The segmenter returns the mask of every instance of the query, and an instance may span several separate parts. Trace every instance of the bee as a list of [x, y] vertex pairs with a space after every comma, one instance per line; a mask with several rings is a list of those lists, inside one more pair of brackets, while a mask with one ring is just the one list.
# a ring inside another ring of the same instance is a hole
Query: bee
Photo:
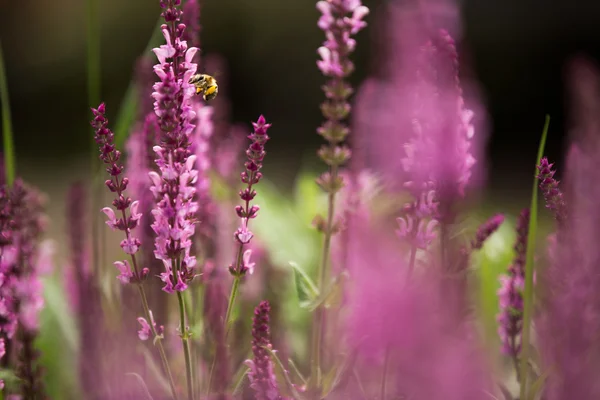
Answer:
[[206, 74], [197, 74], [190, 77], [189, 83], [194, 85], [196, 90], [196, 95], [203, 94], [204, 101], [209, 101], [213, 99], [217, 96], [218, 92], [218, 85], [216, 80], [213, 76]]

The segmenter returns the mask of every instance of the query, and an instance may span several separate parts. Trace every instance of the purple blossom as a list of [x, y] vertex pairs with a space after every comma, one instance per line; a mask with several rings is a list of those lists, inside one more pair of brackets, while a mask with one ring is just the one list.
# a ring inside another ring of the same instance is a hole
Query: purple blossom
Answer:
[[[131, 255], [134, 268], [132, 277], [129, 281], [139, 283], [147, 276], [148, 268], [138, 271], [135, 255], [142, 243], [133, 234], [133, 230], [138, 226], [141, 216], [138, 210], [139, 202], [126, 197], [124, 193], [128, 186], [129, 179], [121, 176], [124, 168], [119, 162], [122, 153], [114, 147], [114, 133], [108, 128], [108, 121], [105, 116], [105, 106], [103, 102], [97, 109], [92, 109], [94, 116], [91, 124], [95, 131], [95, 139], [100, 151], [100, 159], [108, 166], [106, 170], [111, 178], [104, 183], [116, 196], [112, 203], [119, 215], [110, 207], [106, 207], [101, 210], [108, 216], [107, 225], [114, 230], [122, 230], [125, 234], [125, 239], [121, 242], [121, 246], [125, 253]], [[123, 282], [121, 269], [119, 279]], [[126, 216], [130, 210], [130, 216]]]
[[162, 335], [164, 328], [162, 325], [158, 328], [153, 316], [152, 311], [149, 311], [150, 319], [150, 324], [146, 319], [142, 317], [138, 317], [137, 320], [140, 323], [141, 327], [138, 332], [138, 336], [140, 340], [144, 341], [149, 339], [152, 335], [152, 330], [150, 325], [151, 323], [158, 336]]
[[485, 242], [491, 235], [497, 231], [504, 221], [504, 215], [500, 214], [496, 214], [490, 218], [478, 227], [475, 237], [471, 243], [471, 249], [478, 250], [482, 248]]
[[182, 40], [186, 25], [179, 23], [182, 11], [175, 7], [179, 2], [161, 0], [162, 15], [167, 23], [161, 27], [166, 43], [153, 50], [159, 62], [154, 66], [154, 70], [160, 81], [155, 84], [152, 95], [155, 100], [154, 108], [161, 131], [160, 145], [153, 148], [158, 157], [155, 161], [161, 173], [149, 172], [152, 183], [151, 189], [157, 203], [152, 213], [154, 217], [152, 228], [156, 234], [155, 247], [155, 257], [163, 262], [166, 271], [160, 274], [165, 285], [162, 289], [168, 293], [185, 290], [189, 282], [196, 276], [195, 271], [196, 258], [190, 254], [191, 246], [197, 220], [198, 204], [195, 199], [197, 188], [198, 172], [195, 168], [196, 157], [191, 150], [191, 136], [195, 129], [193, 121], [196, 116], [192, 102], [195, 91], [189, 80], [196, 71], [197, 66], [192, 60], [198, 49], [194, 47], [188, 48], [186, 41]]
[[545, 384], [544, 399], [550, 400], [575, 399], [594, 399], [600, 397], [600, 382], [595, 372], [600, 366], [600, 354], [597, 350], [600, 327], [600, 275], [598, 271], [600, 252], [598, 241], [600, 234], [600, 215], [598, 207], [600, 187], [594, 183], [599, 178], [600, 164], [600, 119], [597, 114], [600, 107], [600, 74], [597, 67], [588, 62], [579, 59], [569, 70], [572, 85], [571, 116], [573, 123], [570, 133], [572, 145], [567, 155], [564, 183], [566, 209], [564, 222], [558, 225], [554, 237], [553, 254], [545, 268], [541, 268], [539, 273], [543, 287], [540, 311], [535, 322], [544, 372], [549, 371]]
[[250, 369], [249, 375], [250, 385], [255, 392], [255, 398], [258, 400], [279, 400], [283, 399], [279, 392], [276, 379], [273, 370], [273, 365], [269, 353], [265, 348], [272, 349], [270, 336], [269, 321], [270, 305], [268, 301], [263, 301], [255, 308], [252, 329], [252, 345], [253, 359], [245, 361]]
[[500, 312], [497, 318], [499, 324], [498, 331], [502, 344], [502, 351], [511, 357], [516, 360], [521, 350], [521, 341], [523, 310], [523, 293], [525, 281], [525, 260], [527, 245], [527, 239], [530, 213], [528, 209], [524, 209], [520, 214], [517, 223], [517, 237], [514, 248], [515, 252], [515, 257], [511, 265], [508, 270], [508, 274], [500, 276], [501, 287], [498, 291], [500, 308]]
[[354, 66], [349, 57], [356, 47], [356, 43], [352, 36], [365, 27], [366, 23], [361, 19], [369, 13], [368, 8], [361, 5], [360, 0], [351, 1], [341, 0], [327, 0], [317, 2], [317, 8], [322, 14], [317, 24], [325, 33], [326, 39], [322, 46], [317, 49], [321, 59], [317, 61], [317, 67], [329, 80], [323, 87], [326, 99], [321, 108], [325, 121], [317, 130], [318, 134], [324, 137], [328, 143], [319, 149], [318, 155], [325, 163], [331, 167], [331, 171], [322, 175], [317, 182], [327, 192], [333, 194], [343, 187], [343, 181], [337, 174], [337, 168], [345, 163], [350, 159], [351, 153], [349, 147], [341, 144], [349, 134], [349, 129], [344, 121], [349, 115], [351, 107], [348, 101], [353, 92], [352, 87], [344, 80], [354, 71]]
[[543, 193], [547, 208], [551, 211], [555, 219], [561, 224], [566, 219], [566, 207], [562, 192], [559, 188], [559, 182], [553, 177], [556, 171], [552, 169], [554, 164], [548, 162], [548, 159], [545, 157], [541, 159], [540, 163], [537, 167], [539, 171], [537, 178], [539, 181], [539, 186]]
[[272, 126], [266, 123], [265, 117], [261, 115], [258, 119], [256, 123], [252, 123], [254, 130], [248, 137], [252, 142], [246, 151], [247, 160], [244, 165], [246, 170], [241, 173], [241, 182], [247, 186], [239, 192], [239, 196], [243, 204], [235, 207], [236, 213], [240, 219], [240, 225], [234, 234], [234, 239], [239, 245], [236, 258], [229, 268], [230, 273], [234, 276], [243, 276], [248, 272], [252, 273], [255, 264], [250, 262], [251, 250], [244, 252], [244, 246], [250, 243], [253, 234], [248, 227], [249, 221], [257, 216], [259, 210], [259, 206], [255, 205], [250, 206], [250, 202], [255, 198], [256, 192], [252, 186], [258, 183], [262, 177], [262, 163], [266, 154], [265, 147], [266, 142], [270, 139], [266, 131]]

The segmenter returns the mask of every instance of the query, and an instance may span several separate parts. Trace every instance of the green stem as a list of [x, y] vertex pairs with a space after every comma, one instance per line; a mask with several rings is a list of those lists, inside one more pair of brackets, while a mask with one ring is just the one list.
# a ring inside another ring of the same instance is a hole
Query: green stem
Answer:
[[186, 323], [185, 301], [182, 293], [178, 291], [177, 294], [179, 304], [180, 318], [180, 324], [181, 336], [183, 347], [185, 360], [186, 370], [186, 379], [188, 395], [188, 400], [193, 400], [193, 378], [192, 367], [189, 344], [189, 334]]
[[164, 372], [166, 373], [170, 388], [172, 396], [174, 400], [178, 400], [178, 398], [173, 379], [164, 348], [162, 344], [162, 339], [158, 334], [152, 321], [152, 320], [147, 299], [143, 286], [139, 283], [138, 287], [142, 301], [145, 316], [150, 326], [154, 339], [155, 344], [158, 349], [163, 366]]
[[2, 116], [3, 138], [3, 149], [4, 163], [6, 183], [11, 186], [15, 178], [15, 156], [13, 134], [8, 89], [5, 68], [3, 58], [3, 53], [1, 43], [0, 44], [0, 100], [2, 103]]
[[[321, 361], [322, 356], [321, 351], [324, 331], [323, 327], [325, 318], [325, 311], [322, 304], [315, 310], [313, 322], [311, 345], [312, 352], [311, 359], [311, 385], [315, 388], [320, 388], [321, 384]], [[328, 210], [321, 257], [321, 261], [319, 265], [318, 276], [319, 278], [318, 283], [319, 293], [323, 293], [329, 277], [329, 258], [334, 214], [335, 196], [336, 192], [332, 190], [328, 195]], [[330, 178], [333, 183], [337, 180], [337, 166], [332, 166], [330, 172]]]
[[[225, 329], [225, 336], [224, 340], [226, 341], [230, 330], [231, 325], [230, 321], [232, 312], [239, 289], [240, 279], [239, 275], [234, 277], [228, 303], [226, 314], [224, 321]], [[209, 378], [207, 386], [206, 395], [209, 396], [212, 383], [213, 375], [217, 360], [215, 351], [209, 374]], [[242, 253], [243, 246], [240, 246], [240, 250], [238, 252], [238, 257], [241, 261], [239, 254], [243, 254]]]

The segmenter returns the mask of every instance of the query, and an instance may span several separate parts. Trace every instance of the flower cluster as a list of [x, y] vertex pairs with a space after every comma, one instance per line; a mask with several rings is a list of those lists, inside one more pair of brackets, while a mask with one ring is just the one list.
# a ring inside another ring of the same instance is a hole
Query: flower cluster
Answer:
[[547, 208], [551, 211], [555, 219], [560, 223], [564, 222], [566, 218], [566, 205], [563, 196], [563, 194], [559, 188], [559, 182], [553, 177], [556, 171], [552, 169], [554, 164], [548, 162], [548, 158], [544, 157], [540, 160], [540, 164], [537, 167], [539, 171], [537, 178], [539, 181], [539, 186], [543, 193]]
[[[319, 157], [332, 168], [336, 168], [346, 163], [350, 157], [350, 149], [346, 146], [340, 145], [349, 134], [349, 128], [343, 121], [348, 117], [351, 109], [348, 99], [353, 92], [352, 87], [344, 80], [354, 71], [354, 66], [349, 57], [356, 47], [356, 41], [351, 38], [367, 25], [363, 20], [370, 10], [361, 4], [360, 0], [329, 0], [317, 2], [317, 7], [322, 14], [318, 22], [318, 27], [325, 32], [326, 40], [318, 50], [321, 59], [316, 62], [322, 74], [330, 79], [323, 87], [327, 100], [320, 107], [326, 120], [316, 131], [327, 140], [328, 144], [321, 147], [318, 152]], [[325, 191], [332, 193], [337, 192], [343, 185], [342, 179], [334, 174], [325, 174], [319, 179], [319, 183]]]
[[128, 186], [129, 182], [128, 178], [121, 176], [124, 168], [119, 162], [122, 153], [116, 149], [114, 142], [114, 134], [108, 127], [108, 121], [105, 116], [106, 109], [103, 102], [97, 109], [91, 108], [94, 115], [91, 125], [95, 130], [95, 140], [99, 147], [101, 160], [109, 166], [105, 169], [111, 177], [104, 182], [110, 191], [117, 195], [112, 204], [120, 215], [118, 216], [112, 208], [106, 207], [102, 209], [108, 218], [106, 223], [111, 229], [124, 231], [126, 237], [120, 244], [124, 252], [130, 255], [134, 263], [133, 270], [127, 260], [114, 262], [120, 273], [118, 278], [122, 283], [140, 282], [146, 277], [148, 270], [139, 271], [135, 262], [135, 256], [141, 245], [140, 240], [133, 235], [133, 231], [138, 225], [142, 215], [138, 211], [139, 202], [126, 197], [124, 193]]
[[483, 223], [477, 230], [475, 238], [471, 243], [471, 248], [474, 250], [478, 250], [482, 248], [485, 242], [491, 235], [497, 231], [504, 221], [504, 215], [500, 214], [496, 214]]
[[512, 264], [508, 270], [508, 274], [500, 276], [501, 287], [498, 292], [500, 304], [500, 312], [497, 318], [499, 325], [498, 331], [503, 347], [503, 352], [511, 357], [516, 358], [520, 352], [521, 348], [521, 336], [523, 312], [523, 295], [525, 275], [525, 260], [527, 245], [527, 239], [530, 213], [528, 209], [524, 209], [520, 214], [517, 223], [517, 237], [514, 248], [516, 254]]
[[473, 112], [465, 108], [458, 76], [458, 57], [454, 41], [446, 31], [440, 31], [434, 39], [426, 44], [422, 50], [413, 103], [413, 137], [404, 147], [405, 155], [401, 162], [408, 179], [404, 185], [412, 195], [414, 200], [405, 206], [403, 216], [397, 219], [400, 227], [398, 234], [416, 248], [425, 249], [436, 236], [435, 228], [440, 223], [450, 222], [452, 217], [451, 205], [456, 198], [464, 196], [475, 160], [470, 152], [470, 140], [475, 133], [471, 122]]
[[265, 118], [261, 115], [253, 125], [254, 131], [247, 137], [252, 141], [246, 152], [247, 160], [244, 165], [246, 170], [241, 173], [241, 181], [248, 186], [239, 192], [240, 198], [244, 203], [235, 207], [236, 212], [241, 221], [240, 226], [234, 234], [234, 238], [239, 244], [239, 250], [234, 264], [229, 265], [229, 272], [235, 276], [241, 276], [253, 272], [254, 264], [250, 262], [251, 250], [249, 249], [244, 252], [243, 248], [251, 241], [253, 234], [248, 228], [249, 221], [257, 216], [259, 209], [259, 205], [254, 205], [250, 206], [250, 202], [255, 198], [256, 192], [252, 187], [259, 182], [262, 176], [261, 170], [263, 161], [266, 154], [265, 145], [269, 138], [267, 131], [272, 124], [267, 124]]
[[165, 270], [160, 276], [165, 285], [162, 289], [168, 293], [186, 290], [190, 281], [196, 276], [194, 269], [197, 259], [189, 253], [192, 243], [191, 239], [195, 232], [196, 216], [198, 205], [195, 198], [198, 174], [195, 168], [196, 156], [191, 153], [191, 142], [190, 137], [195, 128], [192, 122], [196, 115], [193, 109], [191, 100], [195, 91], [189, 80], [196, 71], [197, 66], [192, 60], [198, 49], [193, 47], [188, 48], [186, 41], [182, 39], [186, 26], [179, 23], [182, 13], [177, 7], [181, 1], [161, 1], [162, 15], [166, 23], [161, 27], [166, 43], [153, 50], [159, 62], [153, 68], [160, 81], [153, 86], [154, 108], [161, 132], [160, 145], [153, 148], [158, 156], [156, 161], [161, 173], [149, 172], [152, 183], [151, 189], [157, 203], [156, 207], [152, 212], [154, 219], [152, 227], [156, 235], [154, 256], [163, 262]]
[[273, 369], [273, 367], [268, 350], [272, 348], [270, 335], [269, 322], [270, 305], [268, 301], [263, 301], [255, 308], [252, 329], [252, 351], [254, 356], [253, 360], [247, 360], [246, 363], [250, 369], [249, 375], [251, 386], [255, 392], [255, 398], [258, 400], [282, 400], [283, 398], [279, 393], [279, 391]]
[[40, 353], [35, 349], [34, 344], [39, 326], [39, 314], [44, 306], [43, 291], [40, 275], [48, 271], [53, 248], [48, 244], [39, 242], [47, 224], [44, 214], [44, 199], [35, 189], [26, 185], [20, 180], [16, 180], [11, 188], [2, 188], [0, 227], [2, 231], [2, 242], [0, 246], [0, 329], [0, 358], [5, 357], [8, 348], [14, 353], [2, 361], [7, 365], [16, 354], [16, 373], [21, 381], [21, 392], [26, 399], [43, 393], [42, 372], [36, 363]]

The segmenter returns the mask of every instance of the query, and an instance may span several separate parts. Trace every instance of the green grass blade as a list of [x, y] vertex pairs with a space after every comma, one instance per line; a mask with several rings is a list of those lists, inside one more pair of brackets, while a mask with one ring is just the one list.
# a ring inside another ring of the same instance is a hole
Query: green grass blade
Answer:
[[[521, 387], [519, 399], [527, 399], [528, 385], [528, 368], [530, 340], [530, 333], [532, 316], [534, 287], [533, 286], [535, 244], [537, 225], [538, 187], [537, 178], [534, 178], [530, 210], [530, 216], [526, 255], [525, 275], [524, 304], [522, 339], [522, 346], [520, 364]], [[535, 171], [535, 175], [537, 175], [537, 167], [543, 155], [549, 127], [550, 118], [547, 114], [538, 152]]]
[[[130, 131], [131, 126], [135, 121], [137, 111], [138, 101], [137, 91], [133, 78], [130, 82], [120, 107], [117, 117], [114, 130], [115, 136], [116, 147], [121, 149]], [[143, 55], [149, 55], [152, 49], [153, 48], [158, 46], [162, 37], [161, 29], [160, 28], [163, 22], [162, 16], [161, 18], [160, 16], [153, 30], [152, 35], [144, 51]]]
[[15, 161], [14, 144], [9, 99], [7, 82], [4, 64], [2, 47], [0, 42], [0, 100], [2, 103], [2, 118], [3, 136], [5, 177], [8, 185], [12, 185], [15, 177]]

